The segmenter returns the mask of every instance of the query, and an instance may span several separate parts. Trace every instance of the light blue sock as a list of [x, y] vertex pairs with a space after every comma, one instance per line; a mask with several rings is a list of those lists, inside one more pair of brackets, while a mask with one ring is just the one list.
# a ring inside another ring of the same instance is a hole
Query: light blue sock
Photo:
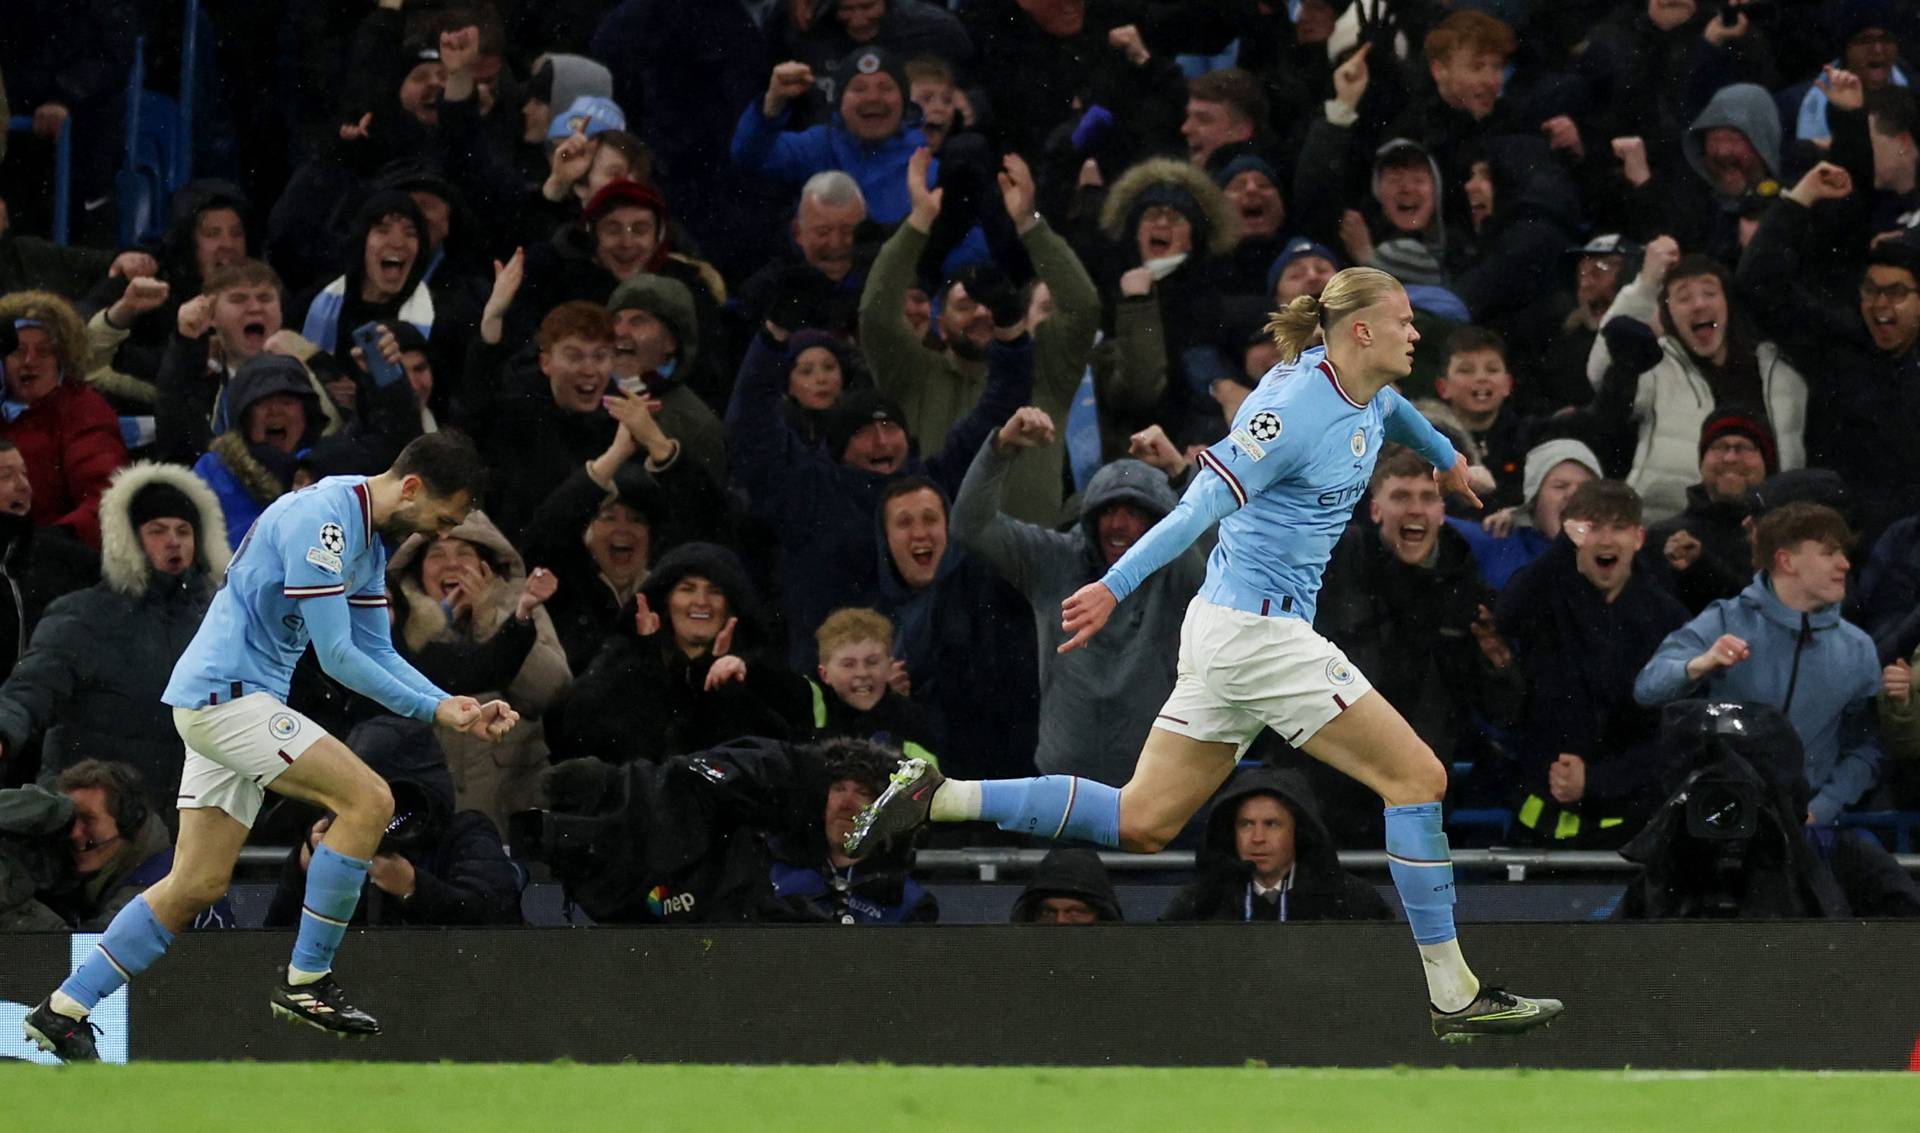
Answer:
[[1434, 945], [1457, 938], [1453, 915], [1455, 899], [1454, 873], [1447, 839], [1442, 829], [1442, 806], [1437, 802], [1407, 806], [1385, 808], [1386, 845], [1390, 872], [1418, 945]]
[[1074, 776], [1052, 775], [1033, 778], [981, 781], [980, 817], [1010, 831], [1053, 839], [1068, 838], [1079, 839], [1110, 847], [1118, 846], [1120, 819], [1120, 789], [1092, 780]]
[[359, 900], [367, 875], [369, 862], [342, 855], [323, 843], [314, 851], [307, 873], [307, 883], [301, 919], [292, 959], [292, 966], [302, 972], [325, 973], [331, 970], [333, 958]]
[[174, 939], [173, 934], [160, 924], [143, 895], [134, 898], [114, 918], [92, 953], [60, 987], [59, 991], [90, 1011], [102, 1000], [149, 967], [163, 955]]

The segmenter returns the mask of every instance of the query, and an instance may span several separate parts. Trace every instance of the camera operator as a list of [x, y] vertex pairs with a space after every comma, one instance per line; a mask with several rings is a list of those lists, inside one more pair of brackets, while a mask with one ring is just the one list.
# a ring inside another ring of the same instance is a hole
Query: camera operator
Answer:
[[908, 873], [914, 857], [911, 844], [892, 845], [855, 862], [841, 848], [857, 814], [886, 788], [888, 776], [900, 759], [900, 752], [879, 743], [848, 739], [833, 744], [832, 754], [824, 757], [804, 801], [809, 819], [800, 830], [774, 836], [768, 842], [774, 858], [771, 876], [776, 894], [806, 918], [851, 925], [929, 923], [938, 919], [936, 898]]
[[[170, 830], [150, 806], [141, 773], [130, 764], [87, 758], [64, 769], [56, 779], [57, 793], [35, 785], [0, 793], [0, 931], [100, 931], [135, 896], [167, 874], [174, 854]], [[223, 897], [192, 923], [195, 929], [230, 927], [236, 922], [231, 908]]]
[[1878, 743], [1873, 701], [1883, 682], [1873, 639], [1841, 617], [1853, 535], [1840, 513], [1817, 503], [1793, 502], [1765, 514], [1753, 529], [1755, 580], [1735, 598], [1719, 600], [1666, 639], [1635, 680], [1634, 696], [1649, 708], [1691, 695], [1774, 705], [1791, 721], [1806, 752], [1805, 773], [1813, 793], [1803, 817], [1807, 824], [1827, 825], [1876, 786], [1884, 758]]
[[[521, 874], [509, 859], [492, 822], [478, 810], [454, 811], [454, 786], [429, 724], [382, 715], [355, 727], [347, 741], [374, 771], [387, 780], [394, 798], [394, 815], [368, 869], [368, 885], [349, 922], [356, 925], [510, 925], [523, 923], [520, 911]], [[328, 814], [313, 824], [306, 840], [288, 855], [264, 922], [266, 927], [290, 927], [299, 921], [311, 855], [334, 819]]]
[[1826, 917], [1920, 917], [1920, 888], [1878, 843], [1862, 832], [1801, 823], [1812, 792], [1805, 779], [1803, 746], [1792, 722], [1772, 706], [1687, 700], [1668, 705], [1662, 717], [1660, 746], [1667, 759], [1664, 784], [1672, 793], [1643, 831], [1620, 851], [1624, 857], [1644, 866], [1614, 911], [1615, 919]]

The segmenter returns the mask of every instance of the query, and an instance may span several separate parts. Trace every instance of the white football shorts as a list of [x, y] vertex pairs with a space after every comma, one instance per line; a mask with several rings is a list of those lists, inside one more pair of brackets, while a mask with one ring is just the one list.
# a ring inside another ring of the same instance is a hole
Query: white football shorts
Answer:
[[1308, 623], [1296, 617], [1256, 615], [1195, 598], [1190, 604], [1182, 627], [1176, 684], [1153, 726], [1201, 741], [1235, 743], [1242, 754], [1265, 726], [1292, 744], [1304, 742], [1373, 687], [1337, 647], [1316, 633]]
[[256, 692], [225, 703], [196, 709], [173, 708], [173, 720], [186, 748], [178, 809], [219, 808], [250, 828], [259, 813], [266, 787], [326, 733], [320, 726], [265, 692]]

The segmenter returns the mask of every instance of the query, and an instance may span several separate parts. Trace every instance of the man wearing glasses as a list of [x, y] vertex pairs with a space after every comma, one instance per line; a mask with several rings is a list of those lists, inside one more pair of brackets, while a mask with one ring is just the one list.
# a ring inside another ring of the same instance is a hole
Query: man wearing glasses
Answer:
[[1920, 447], [1912, 443], [1920, 428], [1920, 264], [1920, 236], [1912, 232], [1874, 242], [1857, 274], [1851, 295], [1838, 295], [1804, 264], [1826, 254], [1833, 238], [1824, 221], [1855, 190], [1854, 179], [1842, 168], [1824, 161], [1806, 174], [1766, 215], [1742, 258], [1736, 278], [1738, 290], [1788, 356], [1802, 365], [1810, 386], [1807, 430], [1808, 465], [1838, 471], [1856, 500], [1855, 516], [1866, 546], [1891, 522], [1912, 511], [1920, 493]]

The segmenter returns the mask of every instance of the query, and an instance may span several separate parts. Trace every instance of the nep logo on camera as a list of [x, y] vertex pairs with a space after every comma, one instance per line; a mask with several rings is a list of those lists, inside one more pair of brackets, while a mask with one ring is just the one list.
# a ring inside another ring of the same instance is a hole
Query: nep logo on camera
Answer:
[[697, 900], [692, 893], [673, 893], [667, 886], [656, 886], [649, 890], [646, 900], [650, 912], [660, 917], [692, 912]]

